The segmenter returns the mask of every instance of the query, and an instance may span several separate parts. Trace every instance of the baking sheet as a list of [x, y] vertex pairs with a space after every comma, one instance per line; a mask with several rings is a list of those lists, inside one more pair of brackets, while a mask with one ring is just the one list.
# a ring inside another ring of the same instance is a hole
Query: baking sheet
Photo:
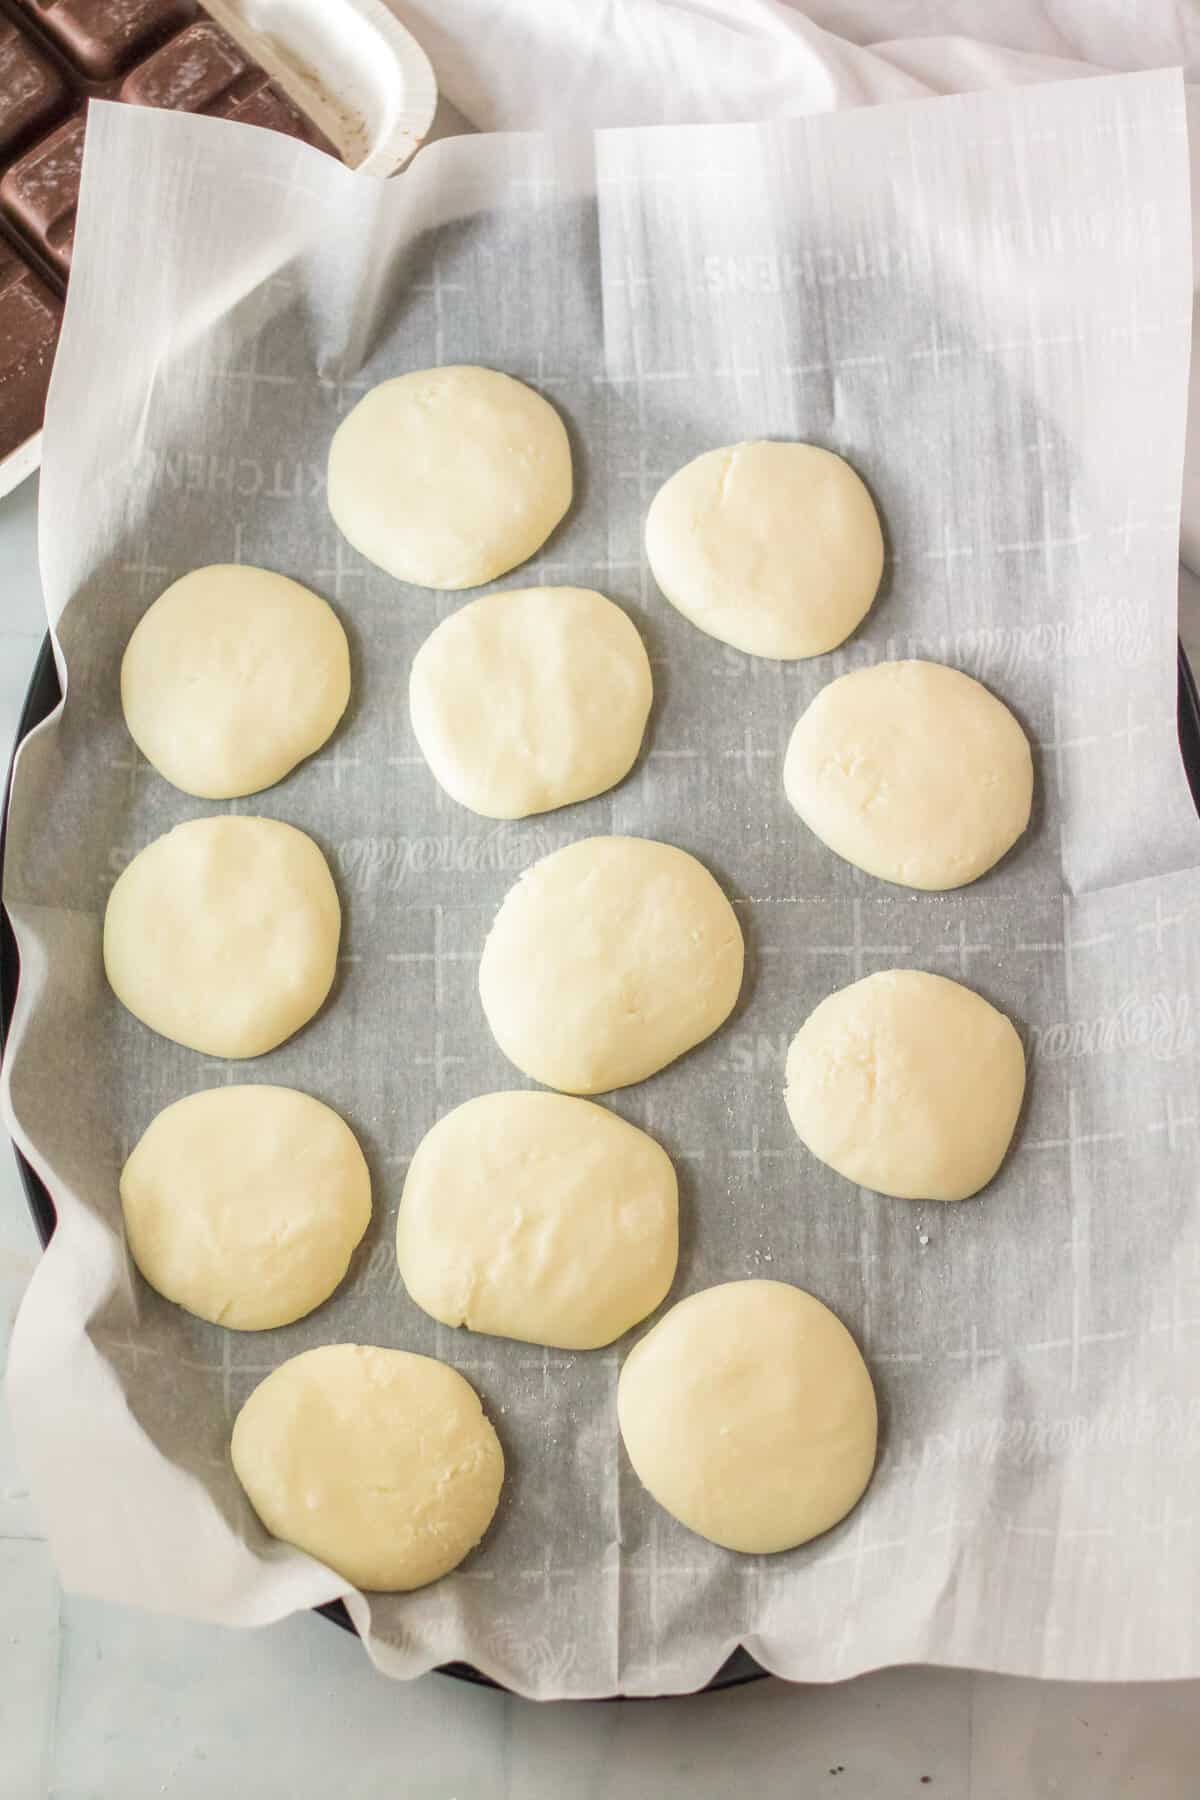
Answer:
[[[887, 108], [787, 124], [452, 140], [425, 149], [398, 183], [369, 183], [286, 141], [211, 120], [93, 107], [73, 290], [50, 403], [41, 523], [42, 571], [69, 694], [20, 753], [4, 890], [22, 945], [22, 982], [6, 1079], [9, 1124], [56, 1198], [60, 1222], [16, 1326], [9, 1389], [21, 1445], [66, 1583], [119, 1600], [237, 1623], [260, 1622], [345, 1591], [329, 1571], [265, 1539], [239, 1497], [226, 1457], [231, 1415], [270, 1366], [312, 1343], [359, 1339], [445, 1356], [474, 1380], [502, 1437], [511, 1472], [494, 1529], [462, 1570], [421, 1594], [347, 1601], [379, 1667], [403, 1676], [458, 1657], [537, 1697], [688, 1690], [705, 1681], [737, 1642], [792, 1679], [836, 1679], [885, 1662], [924, 1660], [1087, 1679], [1196, 1675], [1200, 1209], [1196, 1205], [1199, 838], [1174, 739], [1175, 570], [1190, 312], [1187, 172], [1181, 84], [1170, 72]], [[672, 1298], [737, 1275], [791, 1278], [823, 1296], [863, 1342], [882, 1399], [881, 1463], [863, 1506], [820, 1542], [774, 1559], [737, 1558], [687, 1534], [643, 1495], [618, 1449], [613, 1391], [623, 1349], [573, 1356], [447, 1330], [416, 1311], [395, 1276], [391, 1234], [407, 1156], [436, 1117], [471, 1094], [522, 1083], [489, 1039], [475, 992], [477, 955], [495, 908], [519, 870], [562, 843], [607, 830], [663, 837], [700, 855], [737, 903], [751, 950], [744, 998], [726, 1029], [674, 1067], [607, 1102], [661, 1138], [681, 1172], [682, 1258]], [[336, 422], [373, 382], [412, 366], [476, 359], [530, 380], [562, 409], [577, 457], [578, 504], [538, 558], [506, 580], [599, 586], [629, 609], [650, 646], [658, 693], [643, 759], [615, 793], [537, 820], [497, 825], [455, 807], [423, 768], [406, 718], [406, 668], [432, 625], [468, 598], [399, 588], [337, 538], [323, 503], [323, 453]], [[294, 1083], [339, 1108], [364, 1142], [375, 1185], [375, 1220], [341, 1292], [312, 1318], [266, 1336], [221, 1333], [163, 1303], [129, 1272], [115, 1183], [121, 1160], [158, 1108], [196, 1087], [230, 1079]], [[251, 1064], [209, 1063], [125, 1016], [103, 985], [98, 942], [107, 887], [135, 850], [183, 817], [254, 810], [308, 829], [331, 855], [347, 916], [334, 998], [297, 1039]], [[1038, 805], [1028, 838], [980, 884], [944, 898], [883, 887], [824, 852], [785, 806], [780, 759], [794, 717], [833, 674], [895, 654], [942, 657], [990, 682], [1036, 739]], [[963, 977], [1018, 1021], [1031, 1056], [1030, 1094], [1014, 1154], [984, 1197], [948, 1209], [856, 1193], [797, 1146], [781, 1102], [784, 1049], [808, 1010], [835, 986], [896, 963]], [[253, 560], [307, 581], [336, 605], [352, 640], [356, 696], [331, 746], [266, 795], [219, 809], [170, 790], [136, 755], [119, 718], [117, 670], [127, 633], [165, 583], [196, 563]], [[831, 657], [789, 666], [749, 660], [698, 633], [660, 600], [640, 556], [640, 516], [662, 476], [711, 444], [767, 435], [808, 437], [845, 453], [873, 486], [890, 554], [881, 597], [855, 640]], [[115, 230], [112, 209], [137, 192], [140, 229]]]

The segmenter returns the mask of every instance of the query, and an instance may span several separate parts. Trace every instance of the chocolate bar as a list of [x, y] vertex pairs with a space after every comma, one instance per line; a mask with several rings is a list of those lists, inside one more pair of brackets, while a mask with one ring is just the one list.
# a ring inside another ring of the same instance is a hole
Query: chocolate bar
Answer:
[[261, 67], [191, 0], [0, 0], [0, 460], [39, 429], [71, 260], [87, 104], [94, 97], [219, 116], [280, 131], [338, 154]]

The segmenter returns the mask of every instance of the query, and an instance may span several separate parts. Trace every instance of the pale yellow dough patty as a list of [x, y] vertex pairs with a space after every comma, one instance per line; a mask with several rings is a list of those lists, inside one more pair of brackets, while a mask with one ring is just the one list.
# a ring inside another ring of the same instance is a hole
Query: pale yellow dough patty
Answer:
[[201, 1318], [237, 1330], [263, 1330], [294, 1322], [322, 1303], [340, 1283], [371, 1216], [371, 1184], [366, 1162], [353, 1133], [336, 1112], [313, 1097], [289, 1088], [257, 1084], [208, 1088], [172, 1103], [155, 1117], [124, 1164], [119, 1184], [128, 1246], [141, 1274], [158, 1292]]
[[432, 1358], [390, 1349], [341, 1343], [312, 1349], [284, 1362], [251, 1393], [234, 1422], [231, 1450], [235, 1472], [263, 1525], [273, 1535], [316, 1557], [361, 1589], [404, 1592], [430, 1583], [454, 1568], [479, 1543], [494, 1515], [504, 1478], [504, 1453], [474, 1389], [456, 1370]]
[[641, 1081], [703, 1041], [724, 1022], [737, 1000], [743, 975], [744, 942], [735, 912], [713, 877], [695, 858], [673, 846], [644, 838], [588, 837], [555, 852], [527, 870], [504, 899], [485, 943], [479, 970], [479, 990], [487, 1021], [501, 1049], [525, 1075], [568, 1093], [593, 1094]]
[[530, 387], [508, 375], [477, 366], [450, 365], [407, 373], [370, 389], [340, 424], [330, 446], [327, 477], [328, 504], [336, 526], [360, 554], [399, 580], [433, 589], [458, 590], [490, 582], [533, 556], [566, 513], [572, 498], [572, 466], [568, 437], [557, 411]]
[[870, 1479], [876, 1454], [877, 1412], [872, 1380], [852, 1336], [827, 1306], [800, 1288], [776, 1281], [746, 1280], [709, 1287], [674, 1306], [631, 1351], [618, 1378], [618, 1415], [621, 1434], [636, 1475], [658, 1503], [693, 1532], [729, 1549], [756, 1555], [779, 1552], [806, 1542], [831, 1528], [855, 1506]]
[[103, 957], [106, 975], [118, 999], [141, 1021], [166, 1037], [214, 1058], [247, 1058], [265, 1053], [292, 1035], [321, 1008], [335, 977], [341, 915], [332, 875], [319, 847], [304, 833], [275, 819], [220, 816], [185, 822], [146, 846], [126, 867], [111, 890], [104, 918]]
[[957, 1201], [973, 1195], [991, 1181], [1004, 1159], [1019, 1117], [1025, 1086], [1024, 1048], [1011, 1021], [973, 990], [942, 976], [911, 970], [888, 970], [867, 977], [830, 995], [810, 1014], [791, 1044], [786, 1065], [786, 1105], [797, 1135], [818, 1158], [857, 1185], [899, 1198]]
[[753, 441], [704, 452], [672, 476], [654, 497], [645, 524], [646, 553], [656, 582], [671, 604], [702, 631], [749, 654], [780, 660], [807, 658], [832, 650], [850, 636], [870, 608], [882, 575], [884, 550], [881, 526], [868, 490], [850, 465], [831, 451], [799, 442]]
[[410, 676], [410, 715], [415, 737], [435, 779], [459, 803], [486, 817], [516, 820], [600, 794], [623, 779], [637, 758], [654, 691], [649, 660], [636, 627], [622, 610], [599, 593], [587, 589], [539, 587], [491, 594], [467, 604], [441, 623], [416, 653]]
[[267, 570], [242, 565], [214, 565], [192, 571], [168, 587], [144, 614], [129, 640], [121, 665], [121, 698], [126, 724], [138, 748], [159, 773], [184, 792], [214, 800], [246, 795], [270, 787], [328, 740], [342, 716], [350, 697], [350, 658], [345, 631], [327, 603], [297, 582]]
[[785, 759], [784, 780], [788, 801], [817, 837], [842, 858], [883, 880], [924, 890], [947, 890], [975, 881], [1010, 849], [1029, 824], [1033, 787], [1032, 753], [1026, 735], [1009, 709], [978, 682], [954, 668], [926, 661], [885, 662], [844, 675], [819, 692], [795, 727]]
[[669, 1155], [649, 1135], [596, 1104], [558, 1094], [516, 1091], [478, 1096], [443, 1116], [422, 1139], [409, 1165], [397, 1221], [397, 1257], [404, 1284], [416, 1304], [447, 1325], [564, 1349], [591, 1349], [609, 1344], [656, 1308], [674, 1278], [678, 1246], [677, 1180]]

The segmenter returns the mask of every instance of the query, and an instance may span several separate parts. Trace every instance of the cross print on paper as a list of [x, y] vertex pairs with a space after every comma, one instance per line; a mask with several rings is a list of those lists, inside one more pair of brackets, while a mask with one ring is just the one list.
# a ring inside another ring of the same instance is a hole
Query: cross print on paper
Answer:
[[1075, 548], [1089, 541], [1088, 533], [1073, 533], [1055, 536], [1047, 529], [1044, 536], [998, 544], [996, 548], [1000, 555], [1031, 554], [1040, 554], [1044, 561], [1047, 580], [1053, 580], [1056, 552]]
[[224, 1061], [213, 1059], [207, 1059], [201, 1063], [201, 1071], [207, 1076], [213, 1071], [217, 1072], [215, 1078], [208, 1080], [206, 1085], [211, 1086], [224, 1085], [229, 1086], [237, 1083], [239, 1072], [238, 1062], [234, 1061]]
[[636, 370], [632, 373], [623, 375], [608, 374], [591, 377], [593, 385], [614, 388], [644, 383], [648, 384], [664, 382], [691, 381], [696, 379], [696, 371], [689, 370], [647, 371]]
[[1003, 1353], [998, 1349], [982, 1348], [979, 1342], [979, 1331], [977, 1322], [971, 1322], [968, 1346], [947, 1352], [948, 1359], [954, 1361], [962, 1360], [967, 1363], [971, 1380], [975, 1381], [981, 1365], [984, 1361], [996, 1358]]
[[[640, 604], [644, 607], [648, 604], [649, 572], [647, 559], [643, 556], [638, 558], [620, 559], [608, 558], [605, 565], [607, 571], [609, 588], [619, 589], [622, 584], [613, 577], [622, 571], [633, 571], [637, 573]], [[651, 667], [666, 666], [668, 660], [664, 656], [650, 657]]]
[[617, 276], [608, 276], [603, 283], [604, 287], [616, 290], [627, 290], [632, 294], [641, 288], [652, 288], [655, 284], [653, 278], [645, 274], [638, 274], [631, 256], [627, 255], [623, 262], [624, 274]]
[[830, 372], [830, 364], [826, 362], [811, 362], [813, 363], [790, 364], [785, 365], [784, 370], [785, 374], [796, 379], [804, 379], [819, 374], [826, 374]]
[[956, 545], [952, 543], [950, 525], [947, 519], [943, 523], [940, 547], [926, 550], [921, 553], [924, 560], [934, 560], [941, 563], [945, 574], [949, 576], [954, 558], [973, 557], [975, 553], [974, 547], [967, 545]]
[[886, 368], [887, 360], [883, 355], [875, 354], [837, 358], [834, 365], [836, 370], [875, 367], [882, 367]]
[[1169, 1313], [1165, 1321], [1156, 1320], [1150, 1326], [1149, 1335], [1156, 1336], [1168, 1335], [1173, 1356], [1177, 1357], [1183, 1354], [1184, 1349], [1182, 1338], [1185, 1331], [1200, 1329], [1200, 1317], [1189, 1317], [1184, 1315], [1178, 1284], [1173, 1284], [1170, 1293]]
[[1056, 349], [1080, 344], [1081, 338], [1078, 330], [1064, 333], [1036, 334], [1025, 337], [987, 342], [983, 346], [984, 352], [992, 354], [1020, 351], [1034, 351], [1047, 348]]
[[[647, 1098], [643, 1105], [641, 1120], [641, 1129], [657, 1139], [660, 1134], [657, 1108], [653, 1100]], [[685, 1161], [703, 1162], [707, 1157], [704, 1149], [672, 1145], [671, 1150], [672, 1160], [676, 1162]]]
[[434, 1054], [417, 1056], [412, 1059], [416, 1066], [433, 1068], [435, 1089], [439, 1091], [443, 1088], [445, 1075], [451, 1067], [463, 1064], [465, 1057], [448, 1053], [445, 1048], [445, 1033], [439, 1027], [435, 1033]]
[[717, 378], [731, 381], [735, 402], [739, 409], [743, 408], [745, 403], [745, 391], [744, 382], [749, 381], [763, 382], [765, 372], [761, 367], [742, 364], [735, 362], [715, 369], [713, 373]]
[[756, 771], [756, 759], [774, 760], [780, 755], [776, 748], [755, 748], [753, 726], [747, 725], [744, 730], [740, 747], [725, 750], [722, 754], [726, 759], [734, 759], [740, 761], [748, 783], [753, 783]]
[[1177, 1533], [1193, 1534], [1196, 1524], [1196, 1518], [1193, 1514], [1181, 1518], [1176, 1515], [1176, 1504], [1170, 1492], [1163, 1494], [1161, 1513], [1158, 1520], [1141, 1524], [1141, 1535], [1147, 1538], [1162, 1538], [1162, 1565], [1164, 1573], [1170, 1574], [1177, 1565], [1176, 1559], [1172, 1554], [1172, 1537]]
[[518, 1359], [518, 1367], [540, 1369], [542, 1376], [542, 1397], [544, 1402], [549, 1402], [551, 1368], [568, 1369], [574, 1365], [576, 1358], [574, 1353], [553, 1352], [545, 1345], [536, 1357], [525, 1356]]
[[559, 559], [547, 558], [539, 561], [535, 567], [536, 581], [539, 586], [555, 586], [558, 582], [548, 581], [547, 576], [562, 575], [572, 576], [578, 565], [567, 558]]
[[432, 295], [434, 310], [434, 364], [439, 366], [445, 362], [444, 345], [444, 297], [448, 294], [465, 292], [465, 284], [447, 282], [442, 278], [440, 256], [434, 256], [432, 279], [424, 283], [410, 283], [408, 291], [414, 293], [424, 292]]
[[932, 954], [939, 956], [957, 956], [959, 973], [965, 981], [969, 973], [969, 958], [976, 954], [991, 954], [992, 946], [988, 944], [973, 944], [968, 941], [966, 920], [959, 920], [956, 943], [939, 946]]
[[1072, 928], [1070, 896], [1063, 895], [1061, 899], [1062, 940], [1019, 943], [1016, 947], [1018, 952], [1042, 954], [1060, 952], [1064, 959], [1064, 997], [1069, 1010], [1073, 1005], [1074, 957], [1076, 952], [1105, 945], [1112, 941], [1113, 933], [1100, 933], [1084, 938], [1075, 938]]
[[519, 1571], [517, 1578], [522, 1581], [541, 1580], [544, 1602], [548, 1604], [551, 1598], [553, 1582], [565, 1580], [572, 1581], [577, 1579], [579, 1571], [574, 1567], [557, 1566], [553, 1563], [551, 1542], [547, 1539], [544, 1544], [540, 1563], [532, 1567]]
[[110, 770], [128, 775], [128, 798], [131, 804], [136, 797], [139, 781], [149, 769], [149, 765], [136, 750], [131, 749], [127, 754], [109, 757], [107, 765]]
[[340, 792], [343, 769], [355, 769], [361, 766], [361, 758], [356, 755], [348, 755], [338, 736], [332, 748], [313, 759], [317, 766], [331, 769], [333, 774], [333, 784], [335, 791]]
[[511, 177], [507, 184], [510, 190], [527, 195], [531, 209], [536, 210], [549, 200], [557, 197], [560, 191], [558, 185], [551, 176], [538, 172], [527, 175]]
[[930, 342], [926, 345], [913, 350], [910, 354], [910, 361], [926, 359], [930, 361], [934, 378], [939, 380], [943, 361], [952, 360], [963, 355], [961, 346], [948, 345], [935, 327], [931, 334]]
[[321, 388], [332, 391], [336, 408], [339, 413], [345, 408], [347, 395], [352, 394], [356, 396], [368, 390], [375, 384], [360, 374], [353, 377], [347, 374], [344, 360], [338, 364], [338, 371], [335, 375], [319, 377], [318, 384]]
[[1200, 1120], [1200, 1116], [1195, 1112], [1182, 1113], [1176, 1110], [1176, 1103], [1173, 1096], [1168, 1093], [1165, 1102], [1165, 1115], [1162, 1121], [1151, 1122], [1146, 1128], [1151, 1135], [1165, 1132], [1169, 1151], [1174, 1152], [1179, 1146], [1178, 1133], [1195, 1127]]
[[362, 580], [367, 572], [364, 564], [353, 565], [346, 560], [347, 546], [339, 531], [334, 533], [334, 550], [332, 562], [313, 570], [313, 579], [323, 585], [330, 584], [334, 599], [340, 602], [343, 598], [344, 583], [348, 580]]
[[1027, 451], [1036, 457], [1041, 478], [1043, 490], [1048, 486], [1050, 477], [1050, 459], [1051, 439], [1043, 419], [1039, 417], [1037, 424], [1034, 440], [1026, 446]]
[[477, 950], [446, 950], [444, 940], [444, 908], [439, 904], [434, 907], [434, 944], [430, 951], [387, 952], [386, 959], [389, 963], [402, 965], [409, 964], [432, 963], [434, 975], [434, 1009], [440, 1012], [444, 1003], [444, 965], [448, 962], [478, 962], [482, 953]]
[[751, 1126], [749, 1146], [742, 1148], [735, 1148], [730, 1153], [735, 1160], [748, 1162], [752, 1179], [756, 1183], [763, 1181], [763, 1163], [772, 1160], [794, 1160], [795, 1152], [792, 1148], [770, 1150], [762, 1147], [758, 1122], [754, 1121]]
[[261, 385], [287, 387], [296, 385], [296, 376], [282, 374], [271, 374], [260, 370], [258, 366], [260, 344], [258, 336], [253, 336], [249, 343], [247, 366], [243, 368], [231, 368], [217, 372], [218, 378], [230, 383], [245, 382], [243, 425], [247, 427], [251, 424], [253, 401], [256, 388]]
[[850, 904], [853, 923], [853, 940], [851, 944], [829, 945], [804, 945], [804, 953], [811, 955], [825, 955], [848, 956], [852, 959], [853, 978], [857, 980], [862, 978], [864, 970], [864, 958], [869, 955], [885, 955], [893, 959], [914, 953], [915, 946], [908, 944], [871, 944], [863, 941], [862, 898], [856, 895]]
[[160, 579], [170, 575], [172, 571], [166, 566], [154, 564], [149, 560], [149, 547], [148, 540], [143, 541], [139, 558], [135, 561], [120, 564], [121, 572], [137, 576], [137, 591], [140, 597], [146, 594], [150, 579], [154, 577], [156, 586]]
[[867, 1556], [905, 1548], [908, 1538], [888, 1539], [868, 1545], [866, 1537], [866, 1525], [870, 1509], [860, 1507], [852, 1530], [850, 1546], [847, 1550], [823, 1557], [824, 1567], [848, 1561], [851, 1566], [850, 1598], [842, 1605], [842, 1623], [834, 1649], [835, 1662], [840, 1665], [844, 1662], [849, 1651], [856, 1626], [856, 1605], [861, 1589], [864, 1564]]
[[[696, 759], [701, 753], [697, 750], [684, 747], [677, 748], [659, 747], [655, 746], [647, 754], [647, 760], [687, 761]], [[664, 661], [667, 659], [650, 659], [654, 661]]]
[[[386, 759], [388, 767], [400, 769], [415, 768], [427, 770], [428, 766], [423, 756], [419, 752], [402, 756], [390, 756]], [[435, 780], [428, 785], [433, 797], [434, 809], [438, 815], [442, 815], [449, 809], [449, 797], [439, 782]]]
[[1180, 925], [1186, 917], [1185, 913], [1164, 914], [1161, 895], [1156, 893], [1154, 903], [1154, 916], [1152, 920], [1141, 923], [1135, 929], [1138, 936], [1148, 933], [1154, 933], [1155, 949], [1161, 953], [1164, 947], [1164, 931], [1172, 927]]
[[870, 1272], [873, 1265], [880, 1261], [879, 1252], [872, 1248], [870, 1217], [867, 1208], [875, 1197], [870, 1190], [860, 1186], [857, 1190], [859, 1205], [857, 1248], [854, 1255], [841, 1259], [845, 1265], [858, 1268], [862, 1285], [862, 1306], [861, 1333], [864, 1343], [869, 1343], [872, 1337], [873, 1315]]
[[636, 482], [639, 502], [644, 510], [659, 485], [667, 480], [675, 471], [653, 468], [647, 463], [647, 446], [643, 435], [639, 434], [638, 459], [636, 468], [617, 471], [617, 480]]

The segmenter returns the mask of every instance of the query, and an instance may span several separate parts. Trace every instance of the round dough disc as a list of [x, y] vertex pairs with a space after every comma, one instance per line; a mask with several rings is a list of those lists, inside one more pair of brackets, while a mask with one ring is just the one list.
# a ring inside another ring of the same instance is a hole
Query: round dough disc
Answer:
[[327, 603], [296, 582], [267, 570], [237, 565], [215, 565], [195, 570], [169, 586], [147, 611], [131, 636], [121, 665], [121, 697], [126, 723], [138, 748], [159, 773], [185, 793], [220, 800], [250, 794], [273, 785], [330, 738], [350, 697], [350, 660], [345, 631]]
[[488, 1094], [463, 1104], [442, 1118], [420, 1142], [409, 1168], [398, 1217], [397, 1256], [405, 1288], [420, 1307], [447, 1325], [563, 1349], [588, 1350], [610, 1343], [659, 1306], [674, 1277], [678, 1250], [677, 1183], [672, 1161], [652, 1137], [597, 1105], [558, 1094], [518, 1091]]
[[596, 837], [573, 843], [538, 862], [512, 887], [497, 915], [480, 959], [479, 985], [484, 1012], [500, 1048], [523, 1073], [549, 1086], [580, 1095], [601, 1092], [643, 1080], [712, 1034], [730, 1014], [741, 988], [744, 953], [742, 933], [733, 909], [713, 877], [689, 854], [668, 844], [632, 837]]
[[436, 779], [456, 801], [487, 817], [513, 820], [593, 797], [621, 781], [636, 759], [653, 695], [650, 663], [638, 632], [625, 612], [597, 592], [585, 589], [544, 587], [493, 594], [468, 604], [439, 625], [415, 655], [410, 680], [410, 708], [414, 735]]
[[795, 1131], [817, 1157], [854, 1183], [899, 1198], [952, 1201], [968, 1198], [992, 1180], [1007, 1152], [1021, 1108], [1025, 1082], [1024, 1049], [1010, 1020], [969, 988], [941, 976], [910, 970], [891, 970], [869, 976], [826, 997], [809, 1016], [791, 1044], [786, 1067], [786, 1103]]
[[660, 1506], [696, 1533], [726, 1548], [755, 1555], [796, 1547], [828, 1530], [854, 1508], [870, 1478], [876, 1454], [877, 1414], [872, 1380], [854, 1340], [835, 1315], [811, 1294], [783, 1282], [745, 1279], [702, 1290], [674, 1306], [631, 1351], [618, 1378], [618, 1415], [622, 1438], [636, 1474]]
[[320, 1305], [340, 1283], [371, 1216], [371, 1194], [368, 1167], [353, 1133], [335, 1111], [304, 1093], [270, 1085], [220, 1086], [181, 1099], [158, 1113], [125, 1163], [119, 1184], [129, 1249], [144, 1278], [162, 1295], [202, 1318], [235, 1330], [263, 1330], [291, 1323]]
[[925, 661], [901, 661], [860, 669], [835, 680], [818, 694], [794, 729], [785, 760], [784, 779], [788, 801], [817, 837], [845, 860], [884, 880], [924, 890], [947, 890], [974, 881], [1004, 855], [1029, 824], [1032, 801], [1032, 756], [1026, 735], [1008, 708], [975, 680], [952, 668]]
[[433, 1358], [384, 1348], [339, 1343], [315, 1348], [284, 1362], [251, 1393], [234, 1422], [231, 1450], [235, 1472], [265, 1528], [273, 1535], [314, 1556], [361, 1589], [408, 1592], [449, 1572], [479, 1543], [495, 1512], [504, 1476], [504, 1453], [474, 1389], [457, 1371]]
[[782, 660], [811, 657], [834, 649], [854, 631], [871, 606], [881, 578], [884, 552], [880, 522], [868, 490], [850, 465], [834, 453], [803, 443], [758, 441], [712, 450], [695, 458], [666, 482], [652, 501], [645, 527], [646, 553], [657, 584], [669, 602], [702, 631], [749, 654]]
[[428, 588], [455, 591], [489, 582], [533, 556], [566, 513], [572, 497], [571, 455], [565, 428], [555, 409], [532, 389], [507, 375], [475, 366], [446, 366], [405, 374], [369, 390], [338, 427], [330, 446], [327, 497], [334, 522], [356, 550], [397, 579]]
[[287, 1039], [319, 1010], [334, 980], [340, 929], [340, 906], [331, 873], [319, 848], [306, 834], [284, 823], [262, 818], [223, 816], [184, 822], [137, 853], [112, 887], [104, 918], [103, 953], [106, 975], [119, 1000], [146, 1025], [165, 1036], [216, 1059], [259, 1056]]

